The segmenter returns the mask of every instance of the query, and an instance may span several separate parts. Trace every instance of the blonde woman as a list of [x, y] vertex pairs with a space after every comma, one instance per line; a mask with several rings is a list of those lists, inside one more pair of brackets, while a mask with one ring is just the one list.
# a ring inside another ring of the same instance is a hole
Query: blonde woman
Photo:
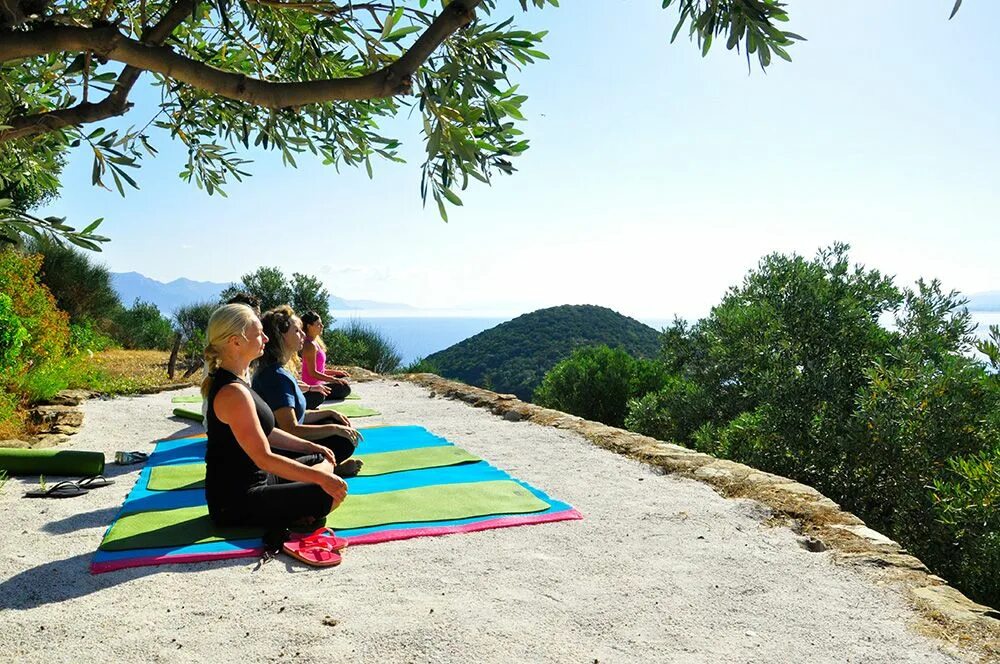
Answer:
[[327, 398], [336, 400], [345, 399], [351, 392], [351, 388], [344, 378], [349, 377], [347, 373], [340, 371], [327, 371], [325, 366], [326, 356], [326, 348], [321, 336], [324, 324], [319, 314], [313, 310], [302, 315], [301, 319], [306, 337], [302, 349], [302, 381], [311, 386], [316, 385], [325, 385], [330, 390]]
[[268, 340], [254, 374], [252, 383], [254, 388], [273, 411], [276, 424], [281, 429], [298, 437], [315, 442], [333, 451], [337, 465], [337, 474], [345, 477], [357, 474], [362, 462], [351, 458], [362, 436], [345, 417], [331, 410], [308, 410], [305, 396], [299, 387], [293, 373], [304, 338], [302, 322], [289, 306], [283, 305], [264, 313], [261, 323]]
[[[306, 525], [324, 517], [346, 497], [347, 484], [334, 473], [336, 459], [330, 450], [276, 428], [272, 411], [243, 379], [251, 362], [261, 356], [267, 340], [260, 321], [248, 305], [228, 304], [216, 310], [209, 320], [205, 353], [206, 375], [202, 385], [202, 395], [208, 406], [207, 416], [206, 493], [210, 517], [220, 526], [248, 525], [272, 528]], [[277, 447], [296, 455], [293, 459], [276, 452]]]

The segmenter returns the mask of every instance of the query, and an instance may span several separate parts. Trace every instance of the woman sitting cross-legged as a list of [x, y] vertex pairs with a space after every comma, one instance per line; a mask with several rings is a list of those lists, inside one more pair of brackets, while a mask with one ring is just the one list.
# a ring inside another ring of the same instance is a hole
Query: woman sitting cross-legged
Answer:
[[336, 474], [346, 477], [357, 474], [361, 466], [360, 460], [348, 458], [354, 453], [361, 435], [344, 416], [331, 410], [307, 410], [305, 398], [292, 372], [304, 339], [301, 321], [289, 306], [284, 305], [263, 313], [262, 324], [268, 341], [254, 374], [252, 385], [272, 410], [278, 427], [300, 438], [313, 441], [333, 451], [337, 465]]
[[301, 320], [305, 334], [305, 338], [302, 348], [302, 380], [308, 385], [325, 385], [330, 389], [328, 398], [335, 400], [345, 399], [351, 392], [350, 385], [344, 379], [349, 376], [346, 372], [326, 369], [326, 348], [322, 339], [323, 322], [319, 314], [314, 311], [309, 311], [302, 315]]
[[[213, 312], [208, 325], [205, 358], [207, 374], [202, 385], [202, 395], [207, 404], [206, 495], [210, 517], [220, 526], [260, 526], [271, 528], [308, 525], [324, 517], [346, 497], [347, 484], [334, 473], [336, 460], [331, 450], [275, 428], [272, 411], [242, 378], [251, 362], [261, 355], [267, 341], [260, 322], [249, 306], [229, 303]], [[276, 452], [276, 447], [287, 451], [293, 458]]]

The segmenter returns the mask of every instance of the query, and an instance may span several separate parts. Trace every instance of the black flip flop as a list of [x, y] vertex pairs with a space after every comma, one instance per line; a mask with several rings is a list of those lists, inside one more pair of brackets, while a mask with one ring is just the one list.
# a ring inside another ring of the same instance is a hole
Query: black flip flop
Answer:
[[89, 491], [72, 481], [62, 481], [47, 488], [30, 491], [25, 493], [23, 497], [34, 498], [63, 498], [74, 497], [86, 494]]
[[78, 486], [87, 490], [104, 487], [109, 485], [114, 484], [114, 480], [109, 479], [104, 476], [99, 474], [83, 478], [75, 482]]

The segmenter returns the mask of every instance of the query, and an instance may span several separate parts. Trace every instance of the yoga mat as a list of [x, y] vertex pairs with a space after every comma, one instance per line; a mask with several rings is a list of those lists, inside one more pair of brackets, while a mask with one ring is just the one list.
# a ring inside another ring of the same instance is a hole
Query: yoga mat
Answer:
[[[373, 476], [412, 470], [443, 467], [465, 463], [478, 462], [480, 459], [461, 448], [451, 445], [354, 456], [365, 463], [358, 476]], [[205, 463], [177, 464], [151, 468], [148, 490], [159, 491], [183, 490], [204, 488], [205, 472]]]
[[200, 411], [178, 407], [173, 409], [173, 415], [177, 417], [194, 421], [200, 424], [204, 422], [204, 417]]
[[320, 406], [319, 410], [333, 410], [349, 418], [359, 418], [381, 414], [380, 411], [356, 404], [340, 403], [342, 404], [326, 405]]
[[[176, 396], [171, 399], [172, 403], [199, 404], [201, 403], [203, 399], [201, 395], [190, 395], [186, 396]], [[344, 398], [347, 400], [357, 400], [361, 397], [352, 394]]]
[[101, 474], [105, 466], [104, 453], [75, 450], [41, 449], [16, 449], [0, 448], [0, 469], [12, 475], [91, 476]]
[[207, 504], [193, 507], [141, 512], [122, 516], [111, 526], [99, 548], [106, 551], [187, 545], [263, 536], [264, 528], [221, 528], [215, 525], [209, 516]]
[[[94, 574], [141, 566], [206, 561], [259, 556], [264, 549], [259, 536], [239, 538], [237, 530], [221, 533], [201, 517], [208, 513], [203, 489], [161, 491], [149, 490], [148, 485], [153, 468], [161, 465], [198, 463], [204, 460], [205, 436], [159, 441], [116, 519], [122, 520], [132, 515], [151, 512], [174, 512], [173, 516], [156, 516], [156, 537], [168, 537], [185, 541], [174, 544], [117, 550], [98, 549], [89, 567]], [[410, 515], [398, 515], [393, 523], [337, 530], [355, 546], [389, 541], [577, 519], [583, 516], [567, 504], [551, 498], [536, 488], [515, 479], [484, 461], [348, 479], [350, 496], [359, 498], [423, 487], [494, 482], [514, 482], [548, 507], [537, 512], [493, 514], [456, 519], [413, 521]], [[368, 454], [451, 445], [448, 441], [418, 426], [366, 427], [362, 447]], [[151, 543], [144, 531], [130, 533], [120, 528], [111, 547]], [[212, 529], [199, 535], [203, 542], [189, 539], [204, 525]], [[137, 521], [131, 520], [133, 530]]]
[[[327, 526], [334, 528], [363, 528], [404, 521], [408, 522], [437, 521], [500, 514], [538, 512], [549, 508], [549, 504], [539, 499], [518, 483], [509, 479], [491, 482], [450, 485], [436, 485], [386, 493], [347, 497], [342, 504], [327, 517]], [[264, 528], [219, 528], [210, 520], [207, 504], [173, 509], [138, 512], [122, 516], [110, 528], [99, 548], [104, 551], [176, 546], [224, 541], [263, 535]]]
[[539, 499], [519, 484], [510, 479], [491, 482], [435, 485], [386, 493], [362, 495], [348, 495], [340, 506], [327, 516], [327, 526], [334, 529], [347, 529], [367, 527], [403, 522], [439, 521], [497, 514], [538, 512], [549, 508], [549, 504]]

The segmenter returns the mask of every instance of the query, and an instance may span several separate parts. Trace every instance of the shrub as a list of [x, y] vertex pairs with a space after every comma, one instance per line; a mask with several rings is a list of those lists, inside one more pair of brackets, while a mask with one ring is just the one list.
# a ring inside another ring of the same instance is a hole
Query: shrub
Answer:
[[111, 321], [122, 306], [120, 299], [112, 284], [110, 272], [104, 265], [95, 264], [87, 254], [47, 237], [30, 241], [28, 251], [42, 255], [42, 261], [39, 279], [51, 291], [59, 309], [69, 314], [70, 321], [75, 324], [89, 323], [99, 330], [106, 332]]
[[662, 381], [662, 373], [652, 362], [635, 359], [622, 349], [601, 345], [577, 349], [566, 359], [555, 365], [545, 376], [534, 394], [533, 401], [540, 405], [556, 409], [613, 426], [622, 426], [626, 416], [628, 400], [657, 388]]
[[423, 358], [417, 358], [409, 364], [399, 369], [400, 373], [426, 373], [439, 374], [439, 369], [434, 363]]
[[154, 304], [145, 302], [137, 298], [130, 309], [122, 309], [115, 317], [116, 331], [116, 337], [126, 349], [148, 349], [165, 350], [169, 349], [174, 336], [173, 327]]
[[401, 358], [393, 343], [387, 339], [372, 326], [358, 321], [352, 321], [346, 328], [327, 330], [322, 337], [327, 348], [327, 359], [330, 363], [344, 365], [356, 365], [378, 373], [393, 373], [400, 367]]
[[22, 346], [20, 360], [10, 373], [5, 374], [8, 383], [15, 382], [33, 367], [60, 359], [64, 354], [69, 337], [68, 315], [57, 309], [54, 298], [39, 281], [37, 276], [42, 260], [40, 255], [23, 255], [11, 249], [0, 250], [0, 293], [4, 293], [10, 300], [9, 307], [29, 336]]
[[15, 313], [13, 302], [8, 295], [0, 292], [0, 375], [5, 375], [14, 371], [25, 344], [30, 338], [28, 333]]
[[[848, 264], [846, 245], [836, 245], [809, 261], [797, 256], [770, 255], [704, 319], [692, 327], [677, 323], [665, 333], [661, 360], [669, 376], [661, 390], [630, 403], [629, 425], [640, 431], [685, 442], [703, 451], [732, 459], [812, 485], [919, 555], [928, 565], [978, 601], [1000, 605], [1000, 583], [996, 574], [1000, 535], [997, 520], [981, 511], [996, 505], [995, 462], [1000, 432], [1000, 386], [981, 361], [971, 358], [971, 321], [959, 294], [943, 292], [939, 283], [919, 281], [914, 289], [901, 290], [879, 272]], [[995, 339], [978, 345], [996, 367], [1000, 349]], [[896, 317], [894, 330], [887, 329], [878, 322], [892, 312]]]
[[86, 352], [97, 352], [113, 348], [117, 345], [114, 339], [107, 335], [95, 329], [91, 321], [87, 320], [77, 324], [70, 323], [70, 341], [69, 343], [71, 351], [75, 353]]

